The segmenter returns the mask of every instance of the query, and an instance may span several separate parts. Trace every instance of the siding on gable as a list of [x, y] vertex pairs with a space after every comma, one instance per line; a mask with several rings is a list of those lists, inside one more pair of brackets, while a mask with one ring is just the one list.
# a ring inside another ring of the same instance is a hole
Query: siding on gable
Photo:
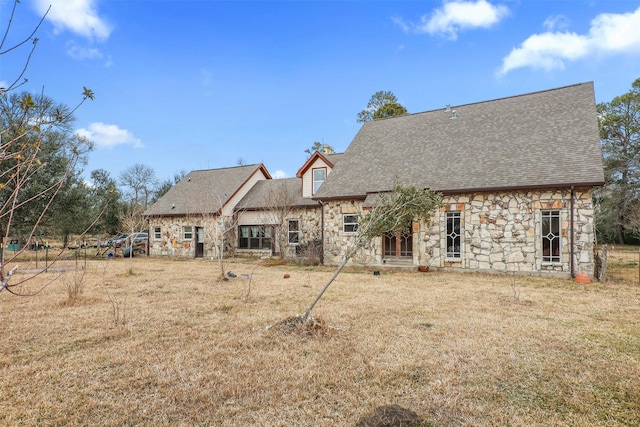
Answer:
[[240, 212], [238, 215], [238, 225], [257, 225], [276, 224], [279, 222], [277, 214], [271, 211], [267, 210], [260, 210], [258, 211], [250, 211]]
[[313, 169], [325, 168], [327, 171], [327, 177], [332, 170], [329, 165], [320, 158], [318, 158], [313, 164], [313, 165], [306, 170], [302, 177], [302, 197], [309, 198], [313, 196]]
[[223, 208], [222, 215], [228, 217], [232, 216], [234, 211], [235, 207], [238, 203], [249, 191], [258, 181], [267, 179], [262, 170], [258, 169], [247, 181], [227, 203]]

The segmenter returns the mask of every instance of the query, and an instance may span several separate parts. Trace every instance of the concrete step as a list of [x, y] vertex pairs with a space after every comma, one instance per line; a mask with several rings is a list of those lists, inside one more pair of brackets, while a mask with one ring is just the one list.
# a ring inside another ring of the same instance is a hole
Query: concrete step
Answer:
[[392, 266], [396, 266], [409, 267], [413, 266], [413, 258], [411, 257], [387, 257], [383, 259], [383, 265]]

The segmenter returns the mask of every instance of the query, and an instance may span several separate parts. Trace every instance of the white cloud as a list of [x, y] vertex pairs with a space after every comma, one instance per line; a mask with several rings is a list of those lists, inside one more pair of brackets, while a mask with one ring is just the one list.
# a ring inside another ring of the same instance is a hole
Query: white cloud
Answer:
[[597, 16], [591, 23], [590, 38], [593, 44], [598, 50], [610, 52], [640, 52], [640, 7], [635, 12], [623, 14], [602, 14]]
[[393, 21], [405, 31], [411, 30], [422, 33], [439, 34], [447, 37], [452, 40], [456, 39], [459, 31], [468, 29], [479, 28], [488, 28], [496, 24], [509, 15], [509, 10], [506, 6], [500, 5], [494, 5], [486, 0], [465, 1], [463, 0], [454, 0], [452, 1], [445, 1], [442, 7], [438, 8], [430, 15], [422, 16], [420, 24], [407, 24], [398, 18], [393, 18]]
[[503, 61], [502, 73], [506, 73], [513, 69], [526, 66], [531, 66], [548, 70], [564, 68], [564, 60], [568, 59], [575, 60], [586, 55], [589, 50], [589, 42], [586, 37], [573, 33], [545, 33], [533, 35], [523, 42], [520, 48], [514, 49]]
[[99, 16], [95, 6], [97, 0], [34, 0], [38, 13], [44, 13], [51, 4], [51, 8], [47, 16], [47, 20], [53, 24], [56, 33], [68, 30], [78, 35], [86, 38], [92, 41], [96, 40], [101, 41], [106, 40], [110, 35], [112, 28], [104, 19]]
[[98, 49], [92, 48], [86, 48], [79, 46], [73, 42], [69, 42], [67, 45], [67, 54], [72, 58], [76, 60], [98, 59], [102, 59], [103, 55]]
[[121, 129], [116, 125], [111, 125], [100, 122], [90, 123], [88, 129], [79, 129], [75, 132], [81, 136], [87, 138], [95, 143], [96, 147], [101, 148], [110, 149], [116, 146], [126, 144], [130, 144], [137, 148], [142, 147], [142, 142], [126, 129]]
[[566, 61], [573, 61], [590, 57], [617, 54], [626, 54], [640, 53], [640, 7], [634, 12], [623, 14], [602, 14], [593, 19], [588, 33], [584, 35], [567, 32], [548, 32], [532, 35], [518, 47], [514, 49], [504, 58], [500, 73], [505, 74], [515, 69], [524, 67], [541, 68], [546, 70], [563, 69]]
[[395, 16], [391, 18], [392, 22], [398, 26], [405, 32], [409, 32], [413, 29], [412, 24], [408, 24], [400, 17]]
[[282, 170], [276, 170], [275, 173], [272, 174], [272, 178], [276, 179], [280, 179], [287, 178], [288, 176], [286, 172]]
[[562, 15], [554, 15], [549, 17], [544, 21], [543, 26], [546, 30], [546, 31], [551, 32], [557, 30], [564, 29], [568, 28], [570, 24], [570, 20], [566, 16]]

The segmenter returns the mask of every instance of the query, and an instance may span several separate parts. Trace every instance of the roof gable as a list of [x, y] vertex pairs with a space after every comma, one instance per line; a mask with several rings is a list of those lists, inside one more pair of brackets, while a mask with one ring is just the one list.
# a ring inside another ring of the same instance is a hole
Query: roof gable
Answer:
[[296, 172], [296, 177], [302, 178], [306, 171], [307, 171], [312, 167], [320, 160], [332, 169], [335, 165], [328, 159], [336, 155], [326, 155], [316, 150], [309, 158], [301, 168]]
[[240, 192], [248, 185], [253, 185], [258, 180], [271, 179], [271, 176], [263, 164], [252, 165], [215, 169], [191, 171], [145, 212], [145, 216], [183, 215], [196, 214], [217, 214]]
[[316, 194], [317, 199], [329, 198], [362, 197], [371, 192], [387, 191], [392, 188], [396, 178], [402, 183], [445, 192], [574, 185], [600, 185], [604, 181], [595, 102], [592, 82], [557, 89], [454, 107], [455, 113], [444, 109], [372, 121], [364, 124], [333, 171]]

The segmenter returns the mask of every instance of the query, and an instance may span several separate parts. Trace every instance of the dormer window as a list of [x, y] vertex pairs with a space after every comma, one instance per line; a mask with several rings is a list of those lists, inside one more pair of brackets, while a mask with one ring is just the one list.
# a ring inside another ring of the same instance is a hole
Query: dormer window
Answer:
[[326, 178], [326, 171], [325, 167], [320, 169], [314, 169], [313, 172], [313, 194], [315, 194], [318, 190]]

